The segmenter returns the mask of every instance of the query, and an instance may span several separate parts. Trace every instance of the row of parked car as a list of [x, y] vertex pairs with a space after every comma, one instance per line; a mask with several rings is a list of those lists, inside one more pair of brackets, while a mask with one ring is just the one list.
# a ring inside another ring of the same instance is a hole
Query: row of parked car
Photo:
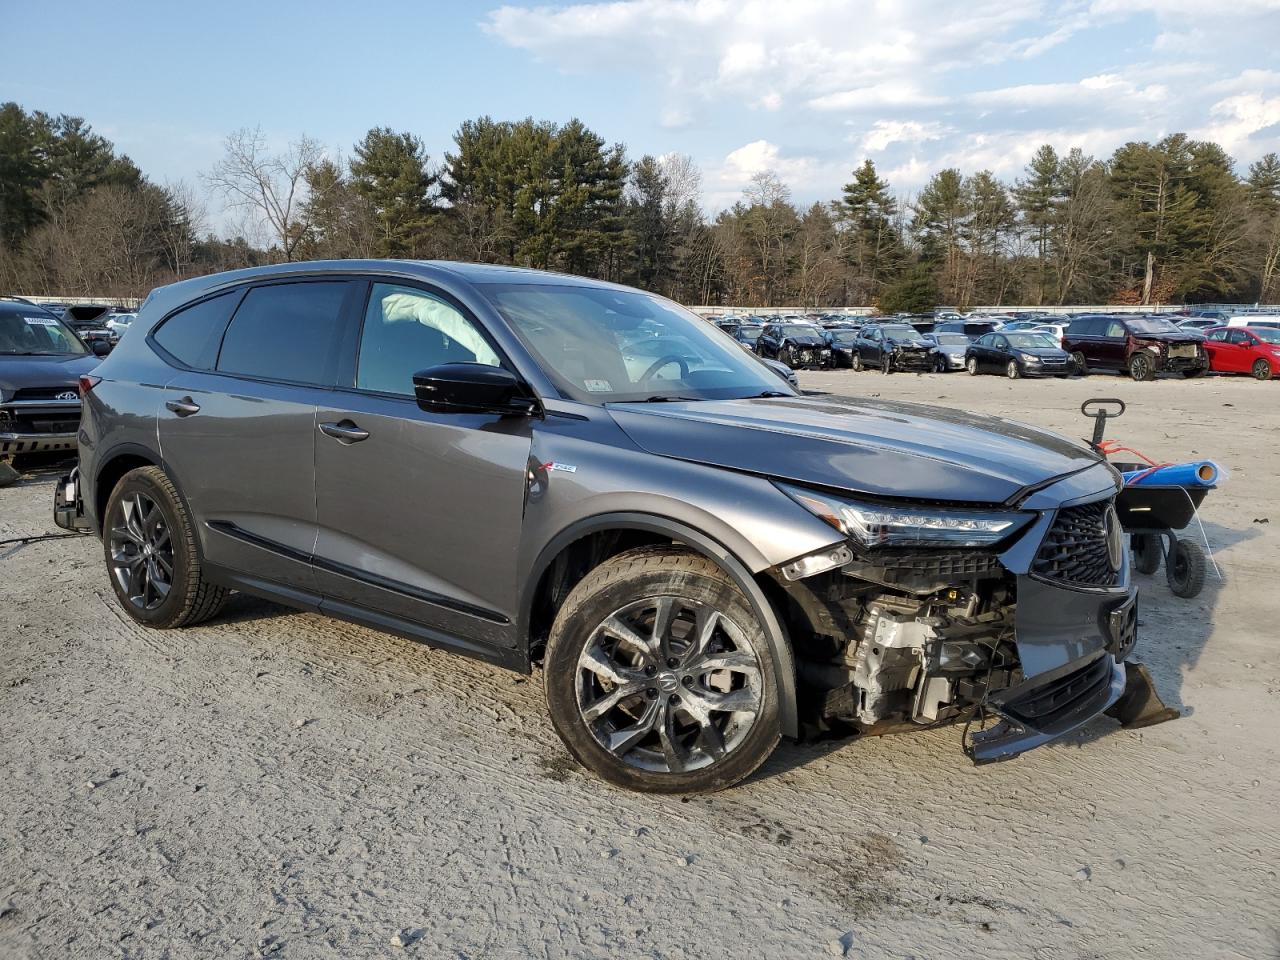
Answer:
[[1071, 316], [897, 317], [893, 318], [787, 317], [768, 319], [724, 317], [712, 321], [757, 355], [795, 368], [877, 369], [887, 373], [899, 371], [936, 372], [966, 370], [971, 374], [1001, 374], [1010, 378], [1083, 375], [1101, 371], [1122, 372], [1141, 382], [1166, 373], [1192, 378], [1211, 372], [1248, 374], [1262, 381], [1280, 375], [1280, 315], [1254, 314], [1220, 317], [1178, 317], [1126, 314], [1084, 314]]

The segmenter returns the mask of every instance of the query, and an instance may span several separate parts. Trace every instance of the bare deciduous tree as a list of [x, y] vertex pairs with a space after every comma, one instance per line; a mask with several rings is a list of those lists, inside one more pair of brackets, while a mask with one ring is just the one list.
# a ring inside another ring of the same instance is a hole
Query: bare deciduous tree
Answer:
[[304, 236], [300, 216], [305, 196], [305, 174], [324, 156], [320, 144], [304, 135], [279, 152], [272, 152], [261, 128], [239, 130], [226, 138], [224, 157], [204, 176], [208, 185], [224, 197], [229, 206], [255, 212], [265, 226], [286, 261], [290, 261]]

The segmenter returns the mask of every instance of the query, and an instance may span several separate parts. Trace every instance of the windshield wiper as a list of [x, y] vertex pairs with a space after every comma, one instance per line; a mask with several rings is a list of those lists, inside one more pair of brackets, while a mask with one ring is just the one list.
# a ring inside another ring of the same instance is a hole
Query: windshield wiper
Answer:
[[46, 351], [0, 351], [0, 354], [10, 356], [57, 356], [64, 355], [59, 353]]
[[793, 396], [791, 394], [780, 391], [770, 390], [765, 390], [748, 398], [780, 398]]
[[672, 402], [681, 401], [696, 401], [704, 398], [687, 397], [668, 395], [655, 395], [638, 402], [649, 403]]

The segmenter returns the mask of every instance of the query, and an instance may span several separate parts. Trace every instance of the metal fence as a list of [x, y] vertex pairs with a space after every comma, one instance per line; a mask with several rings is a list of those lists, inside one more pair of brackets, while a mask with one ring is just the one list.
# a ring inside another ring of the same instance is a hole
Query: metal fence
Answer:
[[[980, 306], [968, 308], [965, 316], [998, 314], [1005, 315], [1032, 312], [1042, 314], [1061, 315], [1091, 313], [1122, 313], [1145, 314], [1176, 313], [1187, 311], [1213, 310], [1228, 313], [1280, 313], [1280, 305], [1245, 304], [1139, 305], [1096, 304], [1061, 306]], [[804, 315], [810, 313], [830, 314], [848, 316], [867, 316], [875, 313], [872, 307], [824, 307], [820, 308], [797, 306], [765, 307], [738, 305], [700, 305], [688, 307], [695, 313], [708, 317], [736, 316], [774, 317]], [[941, 306], [935, 308], [935, 312], [958, 312], [955, 307]]]

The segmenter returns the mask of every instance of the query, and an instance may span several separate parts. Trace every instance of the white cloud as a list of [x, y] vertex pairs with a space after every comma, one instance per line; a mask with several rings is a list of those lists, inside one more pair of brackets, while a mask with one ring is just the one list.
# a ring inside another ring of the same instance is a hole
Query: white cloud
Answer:
[[916, 121], [878, 120], [872, 126], [871, 130], [861, 138], [862, 150], [873, 153], [883, 151], [889, 146], [896, 143], [916, 144], [941, 139], [949, 130], [941, 124], [936, 122], [927, 123]]
[[1211, 107], [1210, 112], [1216, 119], [1195, 134], [1199, 137], [1217, 142], [1231, 153], [1247, 141], [1255, 134], [1280, 125], [1280, 96], [1265, 98], [1261, 93], [1247, 93], [1230, 97], [1217, 102]]

